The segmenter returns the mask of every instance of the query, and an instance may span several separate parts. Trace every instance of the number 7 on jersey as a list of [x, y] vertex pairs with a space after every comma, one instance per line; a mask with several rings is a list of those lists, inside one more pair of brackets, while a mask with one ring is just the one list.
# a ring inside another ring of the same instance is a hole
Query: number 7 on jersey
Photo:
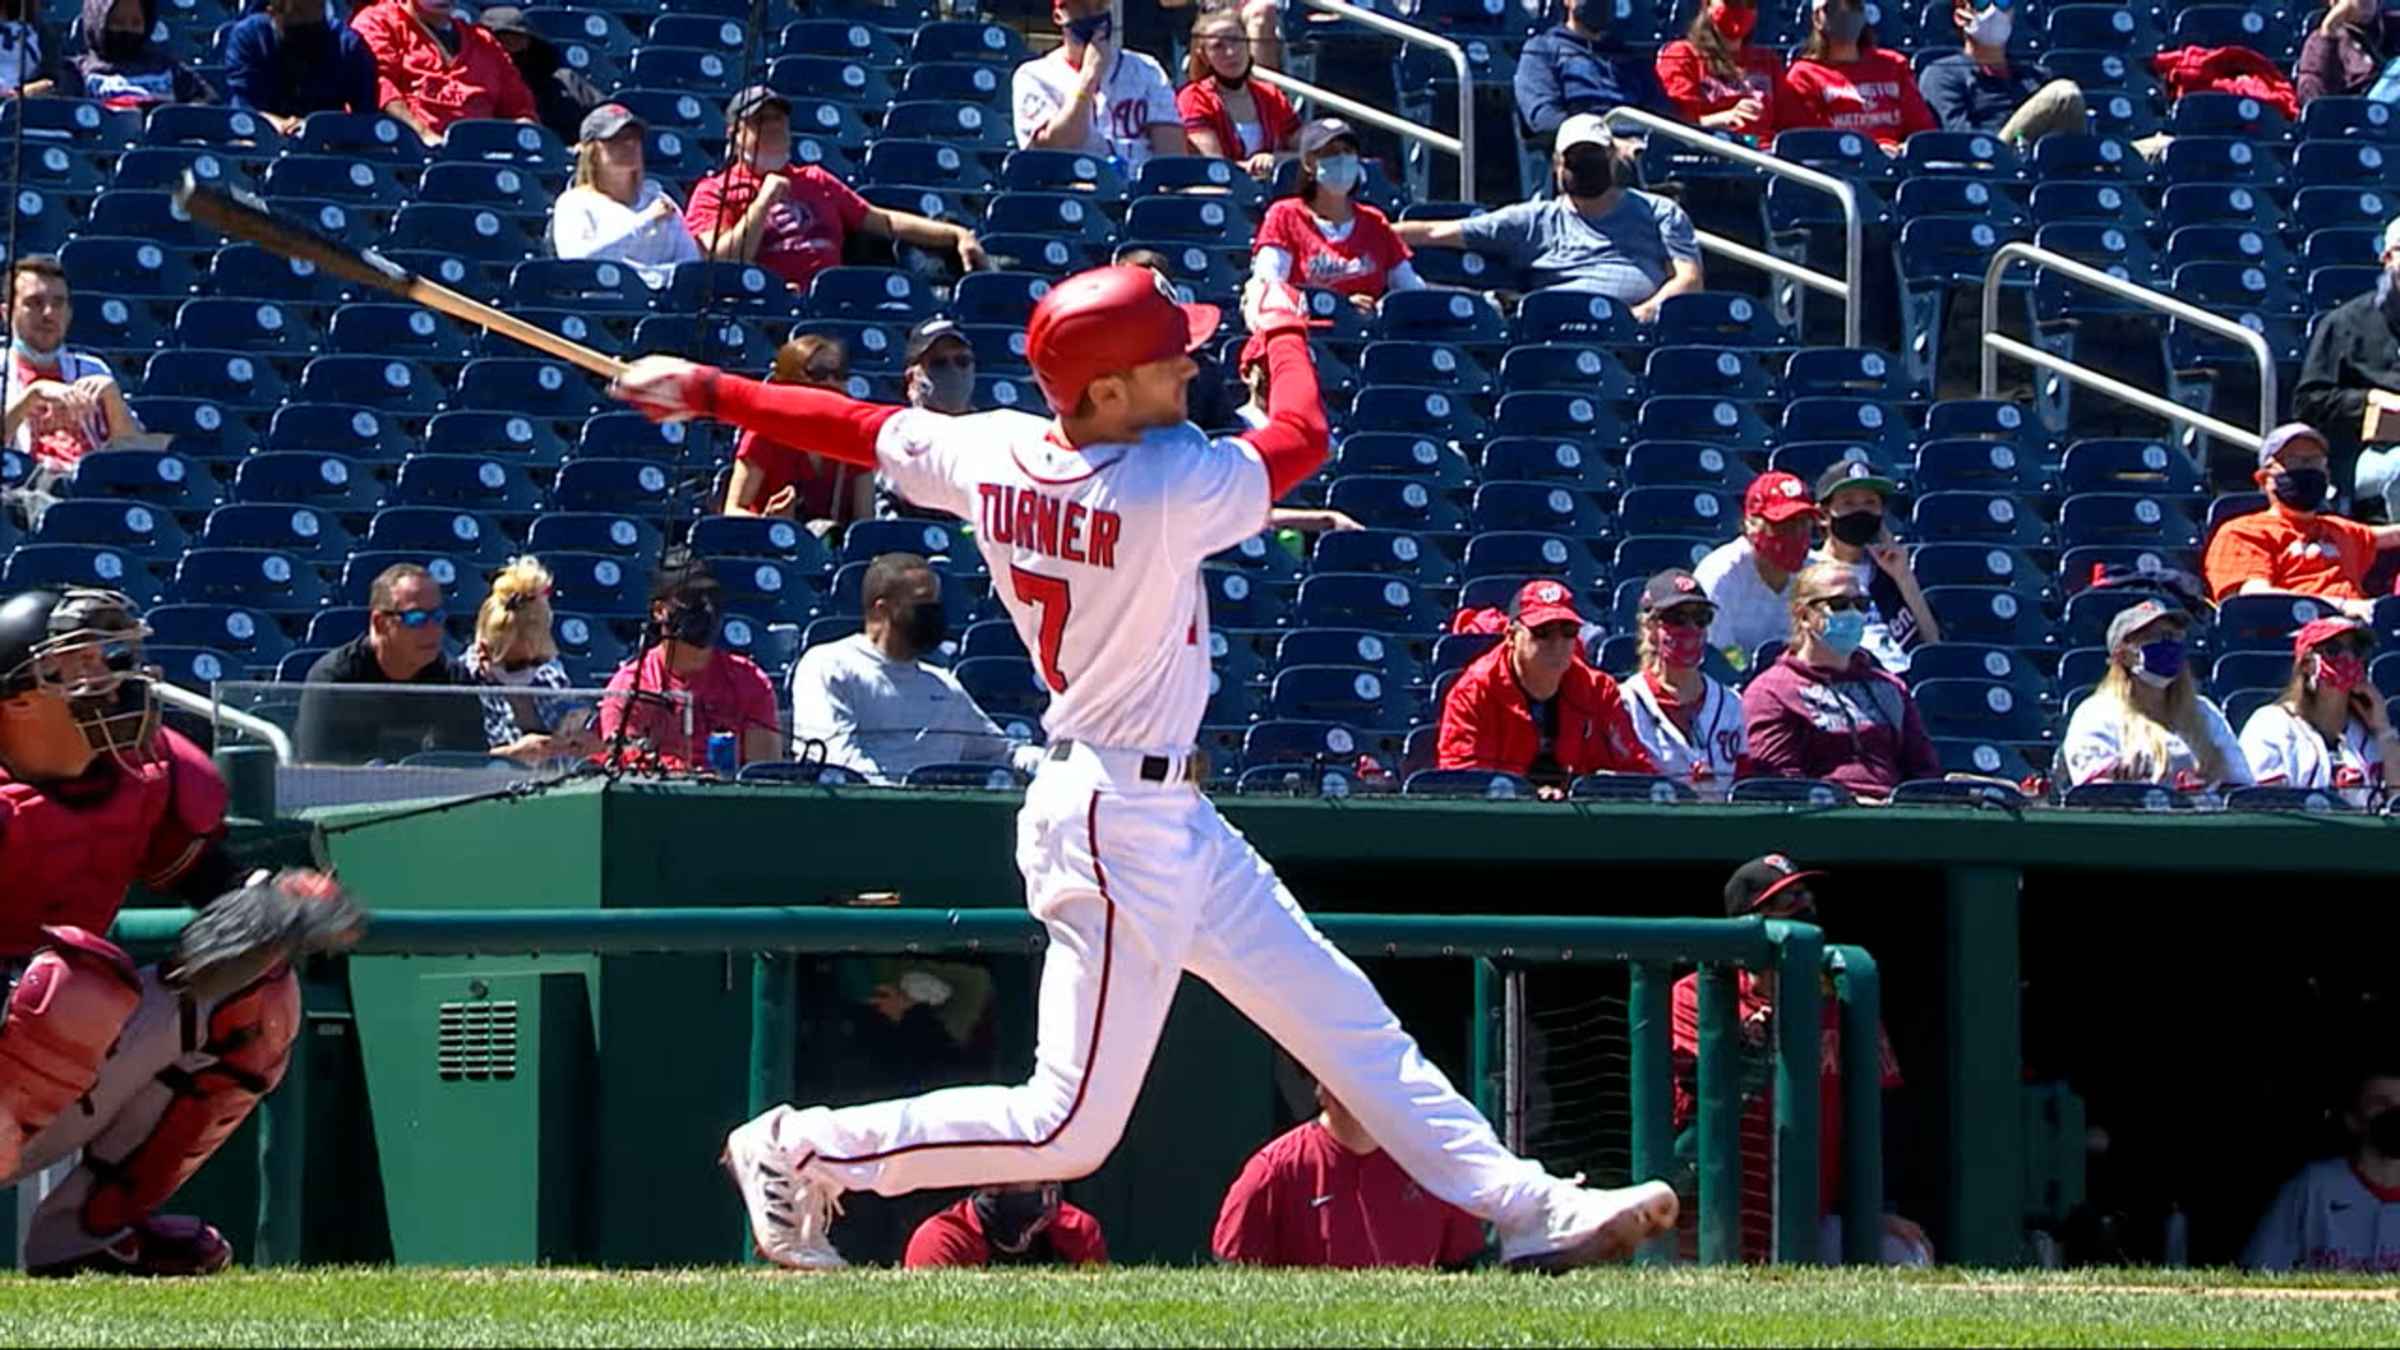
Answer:
[[1038, 660], [1043, 681], [1053, 694], [1063, 693], [1069, 685], [1059, 663], [1064, 631], [1072, 605], [1070, 585], [1067, 579], [1047, 576], [1012, 566], [1010, 572], [1014, 594], [1020, 602], [1034, 607], [1037, 617]]

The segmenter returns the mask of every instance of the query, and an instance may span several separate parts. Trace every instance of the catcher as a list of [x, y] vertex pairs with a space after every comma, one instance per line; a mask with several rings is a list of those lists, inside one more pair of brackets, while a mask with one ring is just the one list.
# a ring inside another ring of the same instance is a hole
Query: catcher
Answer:
[[[281, 1079], [300, 1020], [300, 996], [289, 958], [354, 942], [361, 919], [328, 876], [299, 870], [242, 879], [222, 845], [226, 788], [203, 752], [160, 723], [141, 649], [146, 630], [128, 597], [108, 590], [27, 591], [0, 602], [0, 969], [9, 992], [0, 1006], [0, 1184], [11, 1184], [82, 1148], [82, 1161], [39, 1205], [23, 1245], [27, 1272], [54, 1277], [92, 1271], [145, 1275], [209, 1275], [227, 1266], [231, 1249], [217, 1229], [197, 1219], [155, 1214]], [[104, 936], [134, 882], [206, 907], [164, 965], [140, 969]]]

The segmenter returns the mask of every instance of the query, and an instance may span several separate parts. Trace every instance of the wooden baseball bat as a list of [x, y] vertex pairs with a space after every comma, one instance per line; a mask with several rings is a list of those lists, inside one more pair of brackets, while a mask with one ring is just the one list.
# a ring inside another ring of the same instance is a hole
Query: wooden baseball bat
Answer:
[[187, 170], [175, 193], [175, 201], [192, 219], [230, 236], [252, 241], [280, 255], [308, 262], [346, 280], [370, 286], [494, 332], [612, 380], [624, 373], [626, 363], [424, 278], [371, 249], [355, 249], [274, 211], [251, 194], [203, 185]]

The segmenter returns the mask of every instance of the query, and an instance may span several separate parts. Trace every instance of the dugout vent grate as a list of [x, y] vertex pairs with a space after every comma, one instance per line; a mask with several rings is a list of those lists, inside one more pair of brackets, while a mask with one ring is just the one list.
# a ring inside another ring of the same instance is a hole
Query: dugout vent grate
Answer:
[[512, 1079], [517, 1073], [519, 1004], [516, 1000], [446, 1001], [438, 1007], [437, 1052], [437, 1074], [445, 1081], [487, 1081]]

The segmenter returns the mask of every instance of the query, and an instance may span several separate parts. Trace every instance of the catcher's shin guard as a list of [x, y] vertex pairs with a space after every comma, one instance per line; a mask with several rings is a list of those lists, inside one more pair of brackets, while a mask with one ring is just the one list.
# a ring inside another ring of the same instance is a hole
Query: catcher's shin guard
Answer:
[[0, 1181], [15, 1176], [23, 1143], [37, 1135], [64, 1109], [93, 1089], [109, 1051], [141, 999], [141, 983], [128, 956], [105, 940], [76, 927], [45, 928], [51, 942], [36, 951], [0, 1009]]
[[85, 1161], [96, 1179], [81, 1216], [86, 1230], [95, 1234], [111, 1233], [137, 1223], [173, 1194], [247, 1117], [258, 1101], [281, 1081], [300, 1022], [301, 1004], [298, 982], [288, 966], [280, 966], [256, 982], [220, 1001], [209, 1015], [197, 1050], [214, 1058], [214, 1063], [190, 1072], [171, 1066], [158, 1076], [174, 1095], [152, 1131], [123, 1158], [110, 1162], [87, 1153]]

